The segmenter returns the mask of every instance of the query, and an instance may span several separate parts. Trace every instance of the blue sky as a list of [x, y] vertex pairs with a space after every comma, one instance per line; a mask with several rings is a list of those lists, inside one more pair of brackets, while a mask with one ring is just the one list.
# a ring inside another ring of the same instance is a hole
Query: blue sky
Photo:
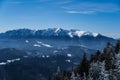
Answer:
[[120, 38], [120, 0], [0, 0], [0, 32], [4, 32], [4, 31], [12, 29], [25, 28], [36, 29], [53, 28], [60, 27], [66, 29], [78, 29], [88, 31], [101, 33], [107, 36], [110, 36], [116, 38]]

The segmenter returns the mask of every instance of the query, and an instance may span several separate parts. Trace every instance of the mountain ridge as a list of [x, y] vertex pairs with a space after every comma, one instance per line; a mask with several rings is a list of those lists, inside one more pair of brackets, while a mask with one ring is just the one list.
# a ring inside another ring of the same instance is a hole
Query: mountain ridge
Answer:
[[76, 29], [72, 29], [68, 30], [60, 28], [53, 28], [43, 29], [35, 30], [24, 28], [25, 29], [21, 29], [9, 30], [3, 33], [0, 33], [0, 38], [44, 38], [42, 37], [46, 38], [50, 37], [49, 38], [51, 37], [52, 39], [54, 37], [59, 38], [63, 37], [61, 38], [67, 38], [71, 39], [74, 38], [78, 38], [78, 39], [85, 36], [91, 37], [95, 38], [101, 36], [108, 37], [103, 35], [102, 35], [98, 33], [93, 33], [88, 31], [84, 31]]

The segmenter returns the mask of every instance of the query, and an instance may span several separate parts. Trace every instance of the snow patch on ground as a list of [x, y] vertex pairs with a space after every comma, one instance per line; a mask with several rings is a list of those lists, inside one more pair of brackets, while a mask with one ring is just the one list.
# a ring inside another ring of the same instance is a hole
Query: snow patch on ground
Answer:
[[38, 44], [41, 44], [43, 42], [37, 41]]
[[42, 58], [45, 58], [44, 54], [43, 56], [42, 54]]
[[0, 65], [6, 65], [6, 62], [1, 62]]
[[27, 40], [24, 41], [27, 43], [29, 43], [29, 41]]
[[72, 57], [72, 55], [71, 54], [67, 54], [68, 57]]
[[45, 47], [49, 47], [49, 48], [53, 46], [50, 45], [39, 41], [37, 41], [37, 45], [44, 46]]
[[45, 56], [48, 58], [51, 56], [47, 55]]
[[57, 53], [59, 51], [55, 50], [54, 49], [53, 53]]
[[65, 61], [70, 63], [71, 61], [72, 60], [67, 60]]
[[1, 62], [0, 65], [4, 65], [15, 62], [16, 61], [20, 61], [20, 58], [15, 58], [17, 59], [8, 60], [5, 62]]
[[40, 45], [42, 45], [46, 47], [52, 47], [52, 46], [48, 44], [43, 43]]
[[32, 45], [35, 47], [41, 47], [41, 45], [37, 44]]

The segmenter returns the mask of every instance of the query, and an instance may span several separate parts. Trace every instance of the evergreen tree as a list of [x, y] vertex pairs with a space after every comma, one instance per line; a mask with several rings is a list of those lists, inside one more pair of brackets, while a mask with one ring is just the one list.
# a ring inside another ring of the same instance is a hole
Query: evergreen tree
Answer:
[[72, 75], [71, 72], [68, 72], [64, 71], [63, 74], [63, 80], [71, 80]]
[[85, 54], [84, 52], [83, 57], [80, 64], [79, 65], [77, 69], [78, 74], [82, 77], [83, 77], [85, 72], [86, 76], [88, 76], [89, 70], [89, 63], [86, 56], [86, 52]]
[[106, 70], [113, 69], [114, 67], [113, 60], [114, 62], [115, 55], [113, 47], [110, 43], [108, 43], [106, 48], [104, 49], [104, 53], [103, 53], [105, 60], [105, 66]]
[[90, 59], [90, 63], [91, 63], [95, 61], [95, 56], [92, 54], [91, 53]]
[[54, 80], [63, 80], [62, 72], [61, 71], [59, 66], [58, 65], [57, 71], [54, 76], [53, 79]]
[[114, 69], [113, 68], [113, 63], [112, 58], [113, 57], [109, 56], [105, 59], [105, 64], [106, 62], [105, 66], [106, 70]]
[[115, 47], [115, 51], [117, 54], [120, 50], [120, 40], [118, 40], [116, 45]]
[[103, 60], [102, 61], [103, 57], [102, 59], [102, 53], [98, 50], [95, 55], [92, 54], [90, 58], [90, 63], [93, 62], [97, 62], [98, 61], [102, 62]]
[[95, 57], [95, 61], [101, 61], [101, 52], [98, 50], [96, 53]]

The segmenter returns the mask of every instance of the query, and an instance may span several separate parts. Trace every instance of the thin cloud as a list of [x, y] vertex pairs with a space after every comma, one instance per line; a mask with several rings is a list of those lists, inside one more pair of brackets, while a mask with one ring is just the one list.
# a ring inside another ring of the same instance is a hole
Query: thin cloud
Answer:
[[87, 14], [100, 13], [114, 12], [120, 11], [120, 6], [116, 4], [110, 3], [94, 3], [88, 2], [85, 2], [81, 3], [68, 6], [63, 7], [61, 7], [65, 9], [67, 13], [71, 13], [75, 14], [76, 13], [83, 14]]
[[69, 3], [73, 1], [74, 0], [36, 0], [37, 2], [41, 2], [45, 3], [48, 2], [52, 2], [52, 3], [60, 5]]
[[66, 11], [67, 13], [76, 14], [92, 14], [96, 12], [92, 11]]
[[61, 1], [56, 1], [56, 4], [61, 4], [59, 5], [66, 4], [73, 2], [73, 0], [59, 0]]

